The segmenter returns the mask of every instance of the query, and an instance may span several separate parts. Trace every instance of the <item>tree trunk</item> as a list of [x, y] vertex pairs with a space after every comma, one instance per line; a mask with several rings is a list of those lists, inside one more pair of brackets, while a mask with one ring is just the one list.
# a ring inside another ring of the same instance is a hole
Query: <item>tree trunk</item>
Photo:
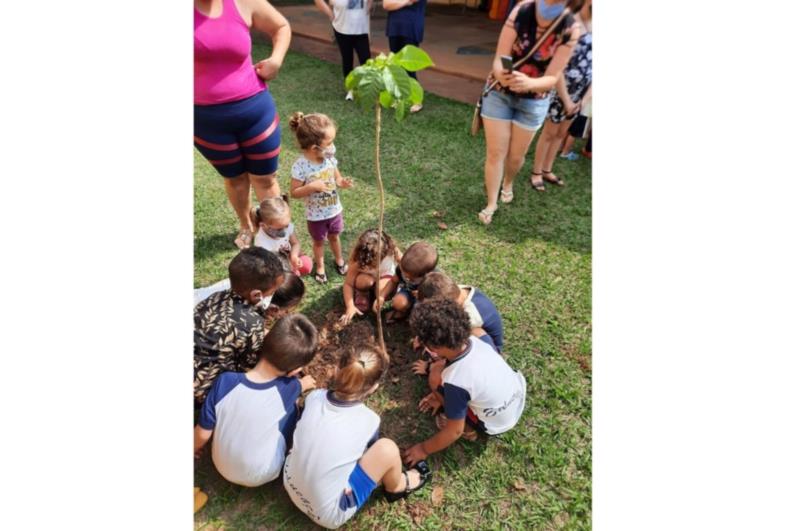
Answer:
[[[381, 173], [380, 158], [381, 111], [381, 104], [377, 101], [375, 109], [376, 111], [376, 151], [375, 156], [377, 183], [379, 191], [380, 204], [379, 219], [379, 236], [377, 254], [376, 287], [376, 301], [380, 299], [381, 288], [380, 287], [381, 273], [380, 269], [382, 256], [383, 236], [384, 208], [384, 191]], [[377, 340], [380, 347], [386, 356], [388, 356], [383, 335], [384, 333], [382, 321], [382, 309], [380, 304], [377, 314]]]

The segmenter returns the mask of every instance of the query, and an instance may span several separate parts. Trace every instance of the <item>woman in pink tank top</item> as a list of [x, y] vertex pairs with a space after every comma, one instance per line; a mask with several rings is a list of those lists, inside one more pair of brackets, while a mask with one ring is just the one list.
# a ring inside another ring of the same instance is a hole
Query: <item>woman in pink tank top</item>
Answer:
[[[282, 64], [291, 40], [291, 31], [288, 21], [265, 0], [194, 0], [194, 145], [224, 179], [225, 190], [240, 223], [240, 231], [234, 243], [242, 249], [251, 245], [256, 224], [251, 221], [250, 189], [252, 185], [258, 200], [281, 195], [276, 176], [280, 146], [279, 118], [266, 82], [275, 78]], [[271, 56], [254, 64], [251, 57], [251, 27], [269, 35], [273, 41]]]

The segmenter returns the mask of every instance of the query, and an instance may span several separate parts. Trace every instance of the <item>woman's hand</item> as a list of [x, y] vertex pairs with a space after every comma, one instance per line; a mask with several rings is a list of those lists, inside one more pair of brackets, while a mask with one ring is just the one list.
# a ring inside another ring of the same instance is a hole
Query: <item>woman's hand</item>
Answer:
[[254, 66], [255, 70], [258, 76], [264, 80], [267, 81], [275, 79], [280, 68], [281, 64], [271, 57], [258, 62]]
[[532, 84], [532, 78], [521, 72], [516, 71], [511, 74], [512, 79], [507, 86], [510, 90], [514, 92], [519, 93], [531, 92], [533, 87]]
[[340, 324], [347, 325], [352, 319], [356, 315], [363, 315], [363, 313], [358, 310], [354, 304], [349, 305], [340, 320]]
[[505, 70], [494, 71], [494, 76], [499, 82], [503, 87], [509, 87], [514, 80], [514, 74]]

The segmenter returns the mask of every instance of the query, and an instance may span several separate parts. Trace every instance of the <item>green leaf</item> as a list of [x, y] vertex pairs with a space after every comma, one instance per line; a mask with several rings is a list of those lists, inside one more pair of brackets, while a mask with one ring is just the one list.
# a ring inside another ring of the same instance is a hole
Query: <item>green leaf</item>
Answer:
[[383, 108], [390, 108], [393, 103], [393, 96], [386, 90], [379, 93], [379, 101]]
[[411, 45], [407, 45], [393, 56], [393, 63], [412, 72], [421, 70], [433, 66], [433, 62], [427, 53], [415, 46]]
[[411, 94], [409, 99], [410, 103], [415, 104], [422, 104], [424, 97], [424, 92], [422, 87], [418, 81], [413, 78], [409, 78], [410, 84], [410, 88]]
[[396, 97], [405, 100], [409, 99], [411, 92], [410, 78], [406, 71], [402, 67], [395, 65], [390, 65], [384, 70], [391, 75], [396, 91], [389, 91]]
[[380, 91], [376, 89], [372, 80], [367, 77], [358, 83], [355, 93], [356, 96], [363, 109], [367, 111], [373, 108], [379, 96]]
[[406, 115], [407, 109], [407, 105], [405, 100], [397, 100], [395, 108], [395, 118], [397, 122], [402, 122]]
[[347, 90], [351, 90], [356, 87], [358, 81], [357, 68], [348, 74], [345, 79], [345, 86]]

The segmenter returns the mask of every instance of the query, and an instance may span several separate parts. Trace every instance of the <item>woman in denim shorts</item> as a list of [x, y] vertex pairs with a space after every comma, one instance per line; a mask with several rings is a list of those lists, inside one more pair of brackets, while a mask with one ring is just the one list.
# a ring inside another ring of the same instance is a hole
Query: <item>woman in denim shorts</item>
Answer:
[[[497, 207], [497, 198], [501, 187], [501, 201], [506, 204], [513, 201], [513, 180], [522, 165], [532, 139], [545, 120], [550, 102], [550, 94], [569, 59], [579, 35], [579, 30], [571, 13], [580, 9], [585, 0], [524, 0], [515, 7], [505, 23], [498, 41], [492, 76], [499, 80], [499, 84], [483, 98], [481, 111], [486, 141], [485, 184], [488, 205], [478, 214], [482, 224], [490, 224]], [[503, 69], [500, 57], [509, 54], [515, 62], [527, 55], [542, 34], [566, 8], [569, 12], [527, 62], [511, 73]], [[542, 175], [532, 174], [532, 186], [539, 190], [544, 190]]]

